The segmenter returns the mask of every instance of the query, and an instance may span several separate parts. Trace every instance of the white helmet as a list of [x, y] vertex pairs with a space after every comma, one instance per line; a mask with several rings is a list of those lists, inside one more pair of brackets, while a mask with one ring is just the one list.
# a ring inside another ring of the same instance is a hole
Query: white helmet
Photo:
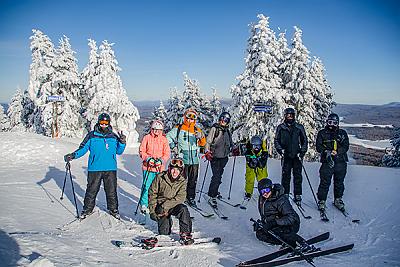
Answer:
[[152, 122], [151, 127], [152, 129], [159, 130], [163, 130], [164, 126], [162, 121], [158, 120], [156, 120]]

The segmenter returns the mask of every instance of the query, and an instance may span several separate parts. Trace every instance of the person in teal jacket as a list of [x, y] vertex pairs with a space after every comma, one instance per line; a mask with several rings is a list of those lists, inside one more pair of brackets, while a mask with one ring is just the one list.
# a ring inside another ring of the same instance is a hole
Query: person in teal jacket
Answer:
[[95, 125], [94, 130], [88, 133], [76, 151], [64, 156], [64, 160], [68, 162], [74, 159], [78, 159], [90, 151], [90, 154], [88, 160], [88, 170], [87, 187], [84, 200], [84, 206], [80, 216], [82, 220], [92, 213], [95, 205], [96, 197], [101, 185], [101, 181], [103, 181], [104, 189], [106, 194], [107, 208], [110, 214], [116, 218], [120, 219], [118, 208], [117, 187], [117, 167], [116, 154], [121, 155], [124, 151], [126, 144], [126, 137], [121, 131], [118, 135], [113, 132], [110, 123], [110, 116], [106, 113], [102, 113], [98, 118], [98, 123]]

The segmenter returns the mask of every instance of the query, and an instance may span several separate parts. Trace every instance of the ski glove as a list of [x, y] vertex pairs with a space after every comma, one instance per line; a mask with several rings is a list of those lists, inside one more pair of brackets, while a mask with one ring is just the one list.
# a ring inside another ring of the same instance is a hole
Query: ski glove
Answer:
[[253, 224], [253, 231], [256, 232], [263, 229], [261, 220], [259, 218], [256, 223], [255, 221]]
[[66, 154], [64, 157], [64, 161], [67, 162], [69, 162], [73, 160], [74, 158], [75, 160], [75, 154], [73, 153], [68, 153], [70, 154]]
[[249, 167], [253, 169], [257, 168], [258, 163], [258, 159], [254, 157], [246, 157], [246, 160]]
[[123, 133], [122, 131], [118, 133], [119, 139], [119, 140], [122, 144], [126, 144], [126, 137]]
[[277, 226], [277, 223], [275, 219], [270, 220], [266, 221], [263, 223], [263, 227], [265, 231], [268, 231], [272, 229]]
[[240, 156], [240, 150], [239, 146], [234, 146], [231, 151], [231, 155], [234, 156]]
[[326, 158], [329, 168], [334, 168], [335, 163], [334, 162], [332, 155], [332, 152], [329, 150], [327, 150], [326, 153]]
[[207, 160], [210, 161], [213, 159], [213, 155], [211, 151], [207, 151], [204, 155]]
[[156, 160], [153, 158], [149, 158], [147, 161], [149, 167], [155, 168], [156, 166]]
[[159, 158], [155, 160], [155, 166], [156, 168], [160, 168], [162, 165], [162, 160]]

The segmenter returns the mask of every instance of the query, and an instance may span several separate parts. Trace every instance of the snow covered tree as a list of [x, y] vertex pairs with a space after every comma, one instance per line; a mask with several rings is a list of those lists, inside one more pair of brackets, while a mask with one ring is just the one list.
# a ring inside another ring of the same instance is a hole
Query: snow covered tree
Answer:
[[80, 98], [79, 77], [77, 61], [74, 55], [75, 53], [72, 49], [68, 37], [64, 36], [60, 39], [59, 46], [56, 51], [56, 57], [53, 63], [53, 66], [55, 70], [52, 81], [53, 86], [57, 93], [57, 95], [64, 96], [65, 102], [55, 103], [52, 105], [57, 105], [57, 128], [59, 136], [74, 137], [82, 137], [82, 120], [80, 114]]
[[92, 130], [97, 121], [98, 115], [104, 112], [108, 113], [112, 119], [111, 123], [116, 131], [124, 131], [127, 135], [128, 139], [127, 144], [132, 145], [138, 141], [138, 134], [135, 129], [136, 127], [136, 122], [140, 117], [137, 108], [130, 102], [122, 85], [122, 82], [118, 73], [121, 70], [116, 59], [112, 48], [113, 44], [105, 40], [100, 47], [99, 64], [99, 73], [98, 82], [96, 85], [96, 90], [88, 105], [85, 115], [86, 118], [90, 123]]
[[[267, 140], [272, 145], [276, 127], [280, 122], [284, 105], [283, 99], [282, 82], [279, 73], [279, 68], [280, 64], [279, 59], [280, 54], [279, 47], [274, 31], [269, 26], [269, 18], [261, 14], [257, 16], [259, 20], [256, 25], [251, 25], [251, 33], [248, 40], [247, 53], [245, 60], [245, 69], [243, 73], [237, 77], [238, 83], [231, 87], [231, 93], [233, 100], [231, 111], [232, 115], [233, 137], [234, 142], [247, 140], [255, 135], [260, 135]], [[272, 115], [262, 112], [254, 112], [254, 105], [258, 103], [267, 103], [273, 105], [273, 110]]]
[[397, 127], [394, 131], [393, 137], [390, 139], [391, 145], [392, 143], [393, 148], [389, 150], [387, 150], [386, 154], [383, 156], [382, 161], [383, 164], [388, 167], [400, 167], [400, 127]]
[[333, 100], [333, 96], [325, 74], [325, 68], [322, 62], [319, 57], [314, 57], [310, 70], [310, 84], [312, 88], [312, 92], [314, 93], [313, 99], [315, 114], [316, 129], [319, 130], [324, 128], [326, 119], [331, 112], [331, 110], [334, 104]]
[[9, 120], [7, 115], [5, 114], [4, 109], [2, 105], [0, 105], [0, 132], [8, 131], [10, 129], [10, 125]]
[[23, 114], [24, 110], [23, 103], [23, 96], [20, 89], [17, 89], [16, 93], [15, 94], [12, 98], [7, 111], [10, 123], [10, 130], [15, 131], [24, 131], [25, 127], [23, 121]]
[[222, 106], [220, 100], [220, 99], [217, 94], [216, 89], [213, 89], [213, 93], [210, 102], [211, 109], [210, 110], [210, 114], [213, 118], [213, 122], [217, 122], [218, 118], [222, 111]]
[[166, 120], [164, 125], [165, 129], [165, 132], [167, 132], [173, 128], [176, 125], [183, 122], [182, 119], [185, 110], [185, 106], [183, 105], [182, 98], [178, 92], [177, 88], [172, 88], [174, 89], [171, 89], [170, 97], [168, 100], [168, 102], [166, 114]]

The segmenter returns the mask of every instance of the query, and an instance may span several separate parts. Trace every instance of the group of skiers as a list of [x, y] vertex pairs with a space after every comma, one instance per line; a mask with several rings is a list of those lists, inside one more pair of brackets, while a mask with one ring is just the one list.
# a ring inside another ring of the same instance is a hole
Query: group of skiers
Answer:
[[[217, 122], [211, 128], [207, 137], [201, 129], [196, 126], [198, 115], [194, 109], [187, 109], [183, 116], [183, 122], [165, 134], [163, 122], [159, 120], [152, 121], [150, 132], [144, 136], [139, 149], [139, 154], [142, 160], [143, 180], [139, 204], [141, 214], [147, 214], [158, 223], [159, 234], [167, 235], [171, 234], [172, 222], [171, 216], [178, 217], [181, 243], [186, 245], [194, 243], [192, 236], [192, 223], [187, 205], [196, 208], [196, 188], [199, 169], [200, 148], [204, 148], [204, 158], [210, 162], [212, 173], [211, 181], [207, 192], [209, 204], [216, 209], [222, 177], [229, 156], [240, 156], [240, 149], [233, 144], [229, 126], [231, 115], [227, 112], [222, 112]], [[261, 219], [253, 225], [257, 238], [270, 243], [282, 243], [268, 232], [273, 232], [293, 247], [299, 246], [302, 251], [313, 249], [297, 233], [300, 227], [300, 219], [292, 207], [289, 200], [291, 174], [293, 171], [294, 200], [297, 205], [301, 205], [303, 160], [308, 148], [307, 136], [303, 126], [296, 121], [295, 110], [287, 107], [284, 114], [284, 122], [277, 127], [274, 146], [282, 161], [282, 177], [281, 184], [274, 184], [268, 179], [267, 162], [270, 153], [265, 140], [258, 136], [253, 136], [246, 145], [245, 201], [250, 201], [253, 195], [254, 181], [258, 181], [258, 189], [259, 195], [258, 206]], [[83, 219], [93, 212], [96, 197], [103, 179], [107, 202], [107, 208], [111, 215], [119, 219], [117, 192], [116, 155], [121, 155], [125, 149], [126, 137], [122, 132], [117, 134], [113, 133], [109, 114], [102, 113], [93, 131], [89, 132], [75, 152], [65, 155], [64, 158], [66, 162], [82, 157], [89, 149], [88, 172], [88, 181], [81, 218]], [[317, 151], [321, 154], [320, 183], [318, 190], [318, 208], [324, 211], [332, 175], [334, 180], [334, 205], [344, 210], [344, 204], [342, 199], [348, 159], [346, 153], [350, 147], [347, 132], [339, 128], [339, 116], [333, 113], [327, 117], [326, 127], [318, 132], [316, 143]]]

